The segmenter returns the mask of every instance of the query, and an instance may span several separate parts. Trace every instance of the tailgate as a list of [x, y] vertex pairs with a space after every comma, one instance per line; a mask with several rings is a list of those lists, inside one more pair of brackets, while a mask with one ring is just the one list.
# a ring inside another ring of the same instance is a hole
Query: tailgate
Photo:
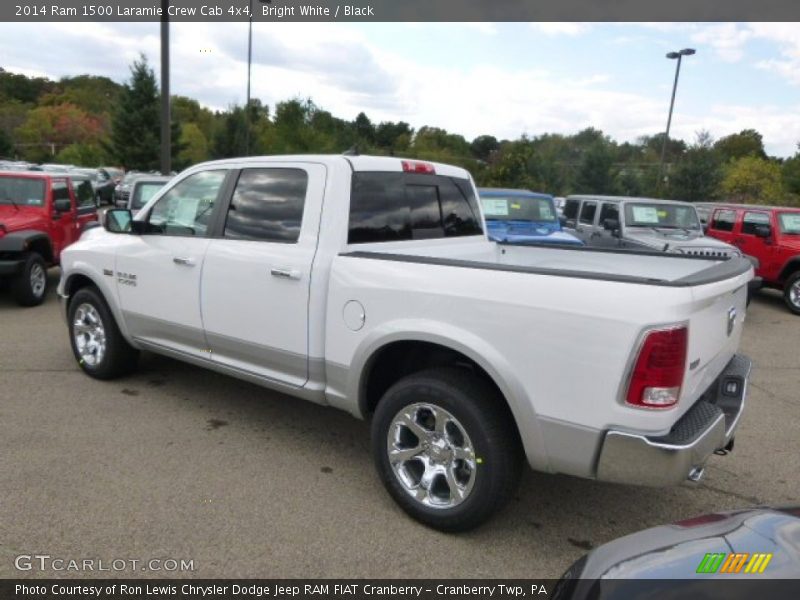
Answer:
[[681, 400], [681, 405], [684, 410], [688, 409], [714, 381], [737, 351], [746, 314], [747, 284], [752, 277], [752, 271], [725, 280], [695, 287], [692, 291], [692, 302], [690, 307], [688, 361]]

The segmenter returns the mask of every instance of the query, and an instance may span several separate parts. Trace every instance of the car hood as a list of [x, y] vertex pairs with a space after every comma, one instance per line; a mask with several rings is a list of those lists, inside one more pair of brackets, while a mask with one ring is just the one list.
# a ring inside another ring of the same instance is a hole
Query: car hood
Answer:
[[726, 243], [709, 236], [705, 236], [701, 231], [689, 232], [682, 230], [659, 230], [634, 228], [627, 228], [625, 231], [625, 238], [654, 248], [663, 249], [666, 245], [670, 248], [677, 248], [685, 246], [692, 247], [696, 247], [700, 246], [709, 248], [730, 249], [730, 245]]
[[507, 221], [497, 220], [487, 220], [487, 227], [489, 235], [493, 240], [512, 243], [523, 243], [528, 240], [536, 242], [559, 243], [568, 244], [583, 245], [581, 241], [573, 235], [563, 232], [558, 221], [551, 222], [512, 220]]
[[[35, 226], [41, 222], [41, 218], [40, 209], [34, 210], [24, 206], [20, 206], [19, 210], [9, 205], [2, 205], [0, 208], [0, 224], [2, 224], [7, 232], [17, 231], [27, 229]], [[0, 228], [0, 235], [2, 235], [2, 228]]]

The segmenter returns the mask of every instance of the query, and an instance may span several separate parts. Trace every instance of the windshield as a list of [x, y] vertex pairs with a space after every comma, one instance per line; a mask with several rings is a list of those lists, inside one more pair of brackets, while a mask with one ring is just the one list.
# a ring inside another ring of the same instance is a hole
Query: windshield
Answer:
[[131, 209], [140, 209], [152, 198], [154, 194], [164, 186], [164, 183], [143, 183], [136, 185], [131, 203]]
[[487, 221], [498, 220], [516, 220], [538, 222], [553, 222], [557, 221], [553, 200], [549, 198], [543, 198], [512, 196], [503, 196], [481, 197], [484, 214]]
[[779, 222], [781, 233], [792, 235], [800, 235], [800, 213], [779, 213]]
[[13, 177], [0, 177], [0, 205], [8, 205], [15, 204], [19, 206], [44, 206], [45, 186], [44, 180], [31, 178]]
[[676, 204], [646, 203], [625, 203], [625, 225], [631, 227], [678, 228], [682, 229], [701, 230], [695, 207]]

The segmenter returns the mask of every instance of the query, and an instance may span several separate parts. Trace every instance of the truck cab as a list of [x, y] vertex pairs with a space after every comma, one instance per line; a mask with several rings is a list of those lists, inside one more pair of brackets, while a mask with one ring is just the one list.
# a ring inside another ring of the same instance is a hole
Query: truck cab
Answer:
[[75, 185], [68, 174], [57, 174], [44, 171], [32, 172], [0, 171], [0, 277], [10, 282], [13, 295], [20, 305], [29, 306], [40, 304], [45, 299], [47, 284], [46, 269], [59, 264], [62, 251], [78, 239], [87, 223], [97, 221], [97, 213], [93, 194], [77, 194]]

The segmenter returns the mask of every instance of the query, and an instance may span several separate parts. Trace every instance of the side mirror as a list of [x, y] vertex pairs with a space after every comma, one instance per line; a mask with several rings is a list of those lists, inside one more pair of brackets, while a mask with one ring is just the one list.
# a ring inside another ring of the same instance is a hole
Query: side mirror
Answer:
[[62, 213], [71, 211], [72, 206], [71, 202], [69, 198], [61, 198], [54, 201], [54, 208], [57, 212]]
[[754, 233], [757, 237], [764, 238], [769, 238], [771, 234], [771, 227], [768, 225], [756, 225]]
[[603, 222], [604, 229], [610, 231], [618, 230], [620, 225], [618, 219], [610, 218], [606, 218]]
[[117, 208], [106, 211], [105, 216], [105, 220], [104, 225], [106, 230], [112, 233], [131, 233], [131, 225], [133, 218], [131, 212], [126, 209], [115, 209]]

